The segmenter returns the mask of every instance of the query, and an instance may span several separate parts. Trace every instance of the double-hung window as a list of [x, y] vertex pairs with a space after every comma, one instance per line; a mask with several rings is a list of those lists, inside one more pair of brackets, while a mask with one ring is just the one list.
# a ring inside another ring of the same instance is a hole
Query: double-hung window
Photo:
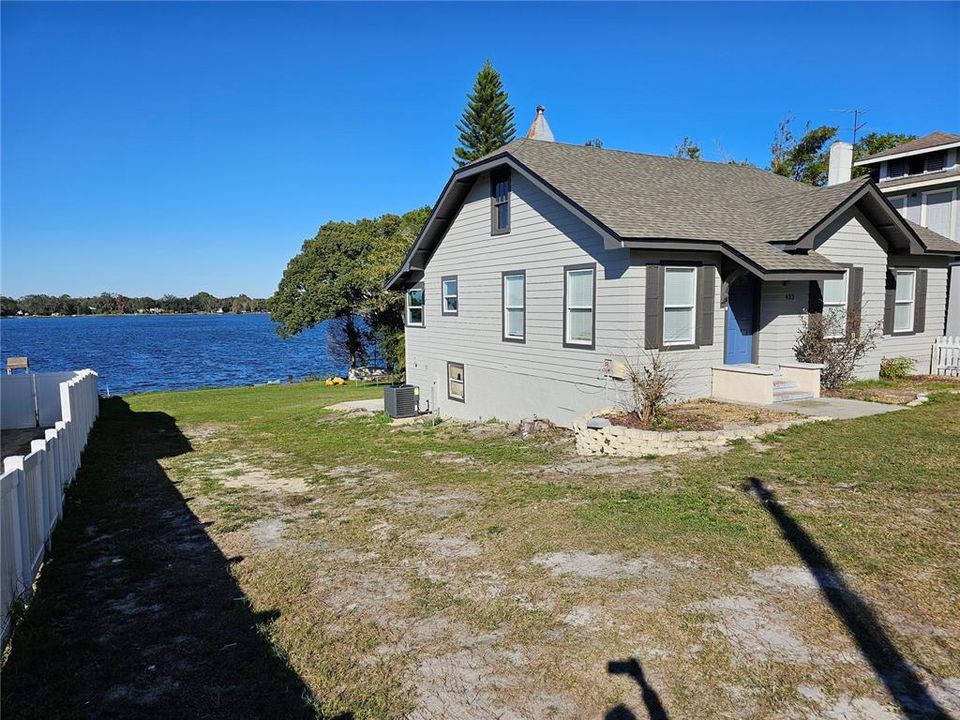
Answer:
[[510, 212], [511, 178], [509, 169], [491, 173], [491, 234], [495, 235], [508, 233], [510, 229]]
[[826, 321], [826, 329], [825, 338], [841, 338], [846, 335], [849, 277], [851, 273], [847, 270], [841, 278], [828, 279], [824, 281], [822, 294], [823, 316]]
[[915, 306], [916, 270], [896, 270], [896, 284], [893, 329], [894, 333], [907, 332], [912, 332], [914, 327], [914, 310]]
[[441, 289], [442, 315], [454, 316], [458, 315], [459, 307], [458, 276], [446, 276], [441, 279]]
[[502, 274], [502, 311], [503, 315], [502, 324], [503, 329], [502, 340], [512, 342], [525, 342], [525, 271], [509, 271]]
[[565, 276], [564, 287], [564, 346], [593, 349], [595, 345], [595, 294], [596, 266], [592, 265], [569, 266], [564, 269]]
[[464, 365], [459, 363], [447, 362], [448, 376], [448, 398], [460, 401], [464, 401], [465, 397], [464, 372]]
[[693, 267], [664, 267], [663, 342], [664, 347], [695, 345], [696, 319], [696, 301], [697, 269]]
[[423, 283], [420, 283], [407, 290], [406, 297], [406, 324], [409, 326], [424, 326], [424, 290]]

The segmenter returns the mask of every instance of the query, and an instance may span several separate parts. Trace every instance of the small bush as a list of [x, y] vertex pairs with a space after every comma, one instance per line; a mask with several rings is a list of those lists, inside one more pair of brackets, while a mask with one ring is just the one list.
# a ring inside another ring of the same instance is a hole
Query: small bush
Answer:
[[879, 376], [886, 379], [901, 379], [914, 374], [915, 360], [907, 357], [894, 357], [892, 358], [883, 358], [880, 363]]
[[804, 315], [794, 348], [798, 361], [824, 364], [821, 374], [821, 386], [830, 389], [837, 389], [853, 380], [858, 366], [867, 353], [875, 347], [883, 329], [880, 322], [868, 328], [863, 328], [859, 314], [850, 312], [845, 319], [817, 313]]
[[628, 410], [643, 422], [649, 424], [661, 418], [663, 408], [673, 392], [677, 379], [677, 369], [668, 362], [664, 355], [656, 351], [648, 352], [640, 350], [635, 360], [623, 357], [627, 372], [626, 377], [630, 385], [632, 406]]

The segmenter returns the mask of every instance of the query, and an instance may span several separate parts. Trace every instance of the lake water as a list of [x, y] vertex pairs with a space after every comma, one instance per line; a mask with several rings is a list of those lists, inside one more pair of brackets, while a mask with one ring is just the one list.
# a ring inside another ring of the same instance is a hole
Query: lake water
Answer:
[[214, 315], [98, 316], [51, 318], [3, 318], [0, 322], [0, 349], [5, 373], [6, 357], [24, 355], [29, 358], [31, 370], [37, 372], [90, 368], [99, 373], [101, 393], [118, 395], [160, 390], [192, 389], [201, 387], [250, 385], [289, 378], [302, 379], [308, 375], [326, 376], [346, 373], [346, 365], [328, 357], [325, 328], [321, 326], [288, 340], [280, 339], [266, 314]]

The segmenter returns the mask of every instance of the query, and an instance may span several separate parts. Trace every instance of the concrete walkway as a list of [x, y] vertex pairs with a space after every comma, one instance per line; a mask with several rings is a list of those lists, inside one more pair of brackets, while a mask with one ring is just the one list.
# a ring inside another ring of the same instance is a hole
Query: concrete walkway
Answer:
[[886, 413], [905, 409], [904, 406], [840, 398], [818, 398], [789, 401], [778, 403], [771, 407], [782, 410], [817, 417], [829, 417], [837, 419], [850, 419]]
[[327, 406], [327, 409], [345, 411], [365, 411], [375, 413], [384, 412], [384, 401], [382, 397], [379, 398], [349, 401], [342, 402]]

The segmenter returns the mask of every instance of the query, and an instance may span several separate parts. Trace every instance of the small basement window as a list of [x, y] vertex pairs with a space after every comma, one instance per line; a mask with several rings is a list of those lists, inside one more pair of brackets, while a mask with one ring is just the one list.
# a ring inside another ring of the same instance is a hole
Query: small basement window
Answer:
[[448, 372], [448, 398], [462, 402], [465, 398], [464, 387], [464, 365], [459, 363], [447, 362]]
[[848, 286], [849, 270], [841, 278], [829, 279], [825, 280], [823, 286], [823, 317], [827, 322], [825, 338], [841, 338], [846, 336], [847, 309], [848, 303]]
[[914, 310], [916, 275], [916, 270], [897, 270], [896, 275], [895, 302], [893, 332], [912, 332], [914, 320]]
[[510, 212], [511, 178], [509, 170], [496, 172], [491, 174], [491, 235], [510, 233]]
[[442, 314], [456, 316], [459, 310], [458, 285], [458, 276], [443, 277], [441, 282], [442, 286]]
[[696, 317], [696, 267], [664, 267], [664, 293], [663, 342], [664, 346], [679, 346], [695, 344]]
[[406, 297], [406, 324], [409, 326], [424, 326], [424, 291], [423, 284], [421, 283], [407, 290]]

